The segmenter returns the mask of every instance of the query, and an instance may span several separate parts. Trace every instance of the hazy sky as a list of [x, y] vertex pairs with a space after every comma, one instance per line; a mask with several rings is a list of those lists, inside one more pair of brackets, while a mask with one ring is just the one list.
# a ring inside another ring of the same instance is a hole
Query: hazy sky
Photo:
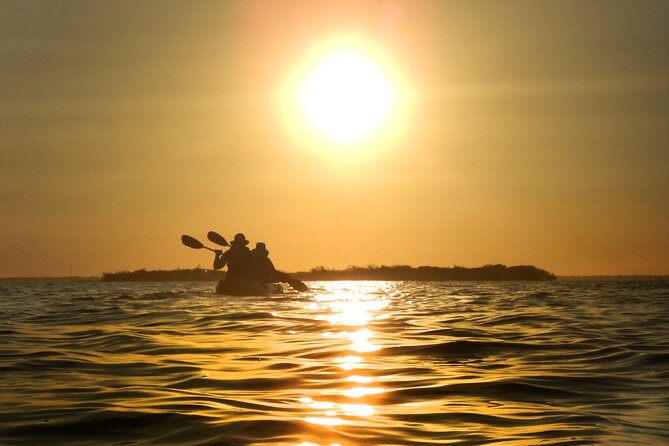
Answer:
[[[332, 1], [10, 1], [0, 3], [0, 276], [69, 275], [98, 275], [104, 271], [211, 266], [211, 253], [186, 249], [178, 239], [184, 232], [204, 240], [209, 229], [230, 238], [241, 230], [252, 242], [265, 241], [278, 268], [285, 270], [376, 264], [437, 265], [534, 264], [557, 274], [669, 274], [669, 1]], [[316, 59], [325, 42], [344, 38], [362, 42], [370, 48], [403, 99], [394, 113], [402, 118], [365, 144], [343, 150], [311, 136], [307, 124], [288, 112], [291, 92], [300, 70]]]

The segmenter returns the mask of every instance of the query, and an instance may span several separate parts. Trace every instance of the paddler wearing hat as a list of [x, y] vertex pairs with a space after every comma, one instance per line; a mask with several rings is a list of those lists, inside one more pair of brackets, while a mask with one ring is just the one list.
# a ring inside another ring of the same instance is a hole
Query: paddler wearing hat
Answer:
[[258, 280], [264, 283], [270, 283], [279, 281], [276, 276], [276, 269], [272, 262], [268, 256], [269, 253], [264, 242], [257, 242], [255, 247], [251, 252], [252, 263], [254, 272]]
[[251, 252], [247, 246], [249, 242], [243, 233], [238, 233], [230, 243], [230, 249], [224, 253], [220, 250], [215, 250], [215, 257], [213, 265], [214, 269], [220, 269], [227, 265], [226, 280], [250, 279], [253, 278], [253, 262], [251, 256]]

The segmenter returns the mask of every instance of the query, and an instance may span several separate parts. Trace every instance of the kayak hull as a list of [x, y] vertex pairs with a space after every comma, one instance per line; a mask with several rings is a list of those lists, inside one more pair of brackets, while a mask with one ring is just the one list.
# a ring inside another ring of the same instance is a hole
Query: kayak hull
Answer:
[[283, 293], [284, 289], [280, 283], [266, 283], [250, 280], [240, 280], [230, 281], [221, 279], [218, 282], [215, 290], [216, 294], [232, 295], [237, 296], [262, 296], [272, 294], [278, 294]]

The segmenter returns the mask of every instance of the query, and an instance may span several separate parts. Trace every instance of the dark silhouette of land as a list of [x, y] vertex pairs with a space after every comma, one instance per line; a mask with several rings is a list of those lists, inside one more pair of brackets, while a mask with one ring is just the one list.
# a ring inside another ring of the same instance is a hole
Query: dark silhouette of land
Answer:
[[1, 277], [0, 282], [84, 282], [99, 281], [101, 277], [97, 276], [22, 276], [24, 277], [18, 276], [20, 277]]
[[142, 269], [130, 272], [126, 271], [111, 273], [103, 273], [101, 281], [216, 281], [224, 277], [225, 273], [220, 271], [197, 268], [194, 269], [158, 270], [150, 270]]
[[390, 280], [413, 281], [493, 281], [497, 280], [528, 281], [556, 280], [555, 275], [537, 267], [521, 265], [508, 267], [500, 264], [471, 268], [458, 266], [450, 267], [439, 267], [427, 266], [413, 267], [405, 265], [389, 266], [373, 266], [362, 267], [352, 266], [344, 270], [331, 270], [321, 267], [315, 268], [307, 272], [299, 272], [291, 275], [302, 280]]
[[[0, 282], [73, 282], [108, 281], [215, 281], [224, 277], [225, 273], [220, 271], [196, 269], [190, 270], [152, 271], [141, 270], [130, 272], [103, 273], [108, 277], [92, 276], [50, 276], [0, 277]], [[669, 275], [612, 275], [590, 276], [568, 276], [558, 275], [555, 279], [559, 281], [610, 282], [668, 281]], [[304, 279], [308, 280], [336, 280], [334, 279]], [[440, 280], [457, 280], [455, 279], [436, 279]], [[311, 272], [301, 273], [302, 274], [311, 274]], [[409, 279], [413, 281], [422, 279]], [[147, 279], [150, 275], [153, 279]], [[553, 280], [551, 279], [538, 279], [542, 280]]]
[[[323, 280], [327, 281], [346, 280], [378, 280], [401, 281], [498, 281], [502, 280], [517, 281], [535, 281], [556, 280], [556, 275], [536, 267], [523, 265], [508, 267], [504, 265], [498, 264], [472, 268], [456, 266], [452, 267], [439, 267], [427, 266], [413, 267], [405, 265], [389, 266], [373, 266], [362, 267], [352, 266], [344, 270], [335, 270], [318, 267], [305, 272], [290, 273], [292, 277], [302, 280]], [[197, 268], [187, 269], [148, 271], [144, 269], [130, 272], [103, 273], [102, 281], [215, 281], [226, 276], [224, 272]]]

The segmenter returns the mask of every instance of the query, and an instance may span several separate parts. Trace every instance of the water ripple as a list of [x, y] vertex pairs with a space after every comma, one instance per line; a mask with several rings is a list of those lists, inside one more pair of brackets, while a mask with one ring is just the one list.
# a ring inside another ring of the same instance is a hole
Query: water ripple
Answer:
[[330, 282], [312, 283], [313, 293], [241, 298], [216, 296], [207, 283], [145, 283], [35, 282], [0, 284], [0, 443], [10, 445], [38, 444], [183, 445], [290, 445], [294, 446], [546, 444], [559, 445], [610, 444], [669, 444], [669, 285], [665, 282], [558, 282], [549, 283], [494, 283]]

